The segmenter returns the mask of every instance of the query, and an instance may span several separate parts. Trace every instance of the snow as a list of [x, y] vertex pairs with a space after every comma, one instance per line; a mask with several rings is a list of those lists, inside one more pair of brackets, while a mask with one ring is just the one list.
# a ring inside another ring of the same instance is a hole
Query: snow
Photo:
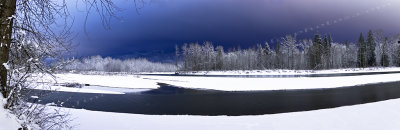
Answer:
[[71, 124], [77, 126], [74, 128], [83, 130], [90, 129], [164, 129], [185, 130], [190, 129], [197, 130], [209, 129], [207, 130], [236, 129], [262, 129], [285, 130], [295, 129], [298, 130], [316, 130], [320, 129], [327, 130], [335, 130], [339, 129], [344, 130], [352, 130], [356, 129], [369, 130], [385, 129], [386, 130], [398, 130], [400, 125], [400, 99], [391, 100], [352, 106], [348, 106], [330, 109], [326, 109], [302, 112], [298, 112], [268, 115], [248, 116], [201, 116], [179, 115], [152, 115], [130, 114], [122, 113], [102, 112], [79, 109], [64, 108], [75, 118]]
[[0, 121], [1, 125], [0, 126], [0, 130], [16, 130], [22, 126], [18, 123], [18, 120], [16, 116], [12, 114], [7, 110], [4, 109], [4, 105], [6, 101], [5, 100], [2, 95], [1, 93], [0, 96]]
[[[385, 68], [376, 67], [372, 68], [350, 68], [340, 69], [320, 70], [284, 70], [280, 69], [274, 70], [245, 70], [225, 71], [195, 71], [183, 73], [181, 74], [196, 75], [299, 75], [320, 74], [327, 74], [348, 73], [359, 73], [380, 72], [385, 72], [400, 71], [400, 67], [387, 67]], [[156, 73], [141, 73], [144, 74], [158, 74]], [[160, 74], [164, 74], [166, 73], [162, 73]]]
[[10, 68], [8, 64], [9, 63], [4, 63], [2, 64], [8, 71]]
[[[400, 99], [394, 99], [378, 102], [351, 106], [302, 112], [297, 112], [267, 115], [247, 116], [202, 116], [180, 115], [149, 115], [105, 112], [93, 111], [81, 109], [62, 108], [73, 116], [73, 121], [71, 125], [76, 125], [75, 129], [172, 129], [176, 130], [185, 129], [266, 129], [282, 130], [293, 129], [299, 130], [320, 129], [342, 129], [346, 130], [359, 129], [374, 129], [397, 130], [400, 125]], [[50, 77], [44, 77], [42, 81], [54, 83], [71, 83], [90, 84], [90, 87], [78, 88], [71, 88], [59, 86], [51, 86], [51, 88], [59, 91], [88, 92], [123, 94], [123, 92], [110, 90], [106, 87], [127, 88], [154, 89], [159, 87], [157, 83], [165, 83], [182, 87], [234, 91], [274, 90], [297, 89], [311, 89], [332, 88], [384, 82], [400, 81], [400, 73], [372, 75], [327, 77], [301, 77], [279, 78], [255, 78], [221, 77], [181, 76], [128, 75], [91, 75], [65, 73], [61, 74], [56, 74], [57, 81], [51, 81]], [[315, 73], [322, 74], [345, 73], [387, 72], [396, 71], [400, 71], [400, 68], [370, 68], [366, 69], [346, 69], [315, 71], [265, 70], [261, 71], [241, 71], [219, 72], [208, 72], [207, 74], [243, 75], [247, 74], [274, 75], [311, 74]]]
[[57, 77], [57, 81], [61, 83], [65, 82], [74, 83], [79, 83], [92, 85], [99, 86], [115, 87], [126, 88], [157, 88], [158, 86], [156, 82], [148, 80], [144, 80], [135, 75], [92, 75], [74, 74], [68, 73], [70, 74], [56, 74], [55, 76]]
[[[156, 83], [164, 83], [180, 87], [199, 89], [208, 89], [228, 91], [245, 91], [268, 90], [316, 89], [333, 88], [379, 83], [400, 81], [400, 73], [382, 74], [369, 75], [347, 76], [323, 77], [292, 77], [280, 78], [268, 77], [252, 78], [230, 77], [213, 77], [191, 76], [168, 76], [146, 75], [92, 75], [78, 74], [65, 73], [61, 74], [56, 74], [58, 84], [59, 83], [73, 83], [88, 84], [92, 86], [138, 89], [155, 89], [159, 87]], [[315, 73], [322, 74], [347, 73], [387, 72], [400, 71], [400, 68], [368, 68], [366, 69], [342, 69], [332, 70], [310, 71], [267, 70], [262, 72], [250, 71], [251, 74], [278, 75], [276, 74], [284, 75], [295, 74], [303, 75]], [[120, 94], [122, 92], [103, 89], [96, 89], [96, 87], [72, 88], [57, 86], [51, 86], [52, 90], [79, 92], [105, 93]], [[213, 72], [208, 73], [207, 75], [214, 74], [220, 74], [239, 75], [244, 74], [240, 71], [222, 72]]]
[[147, 79], [151, 79], [155, 81], [177, 86], [188, 88], [207, 89], [221, 90], [228, 91], [244, 91], [267, 90], [277, 90], [300, 89], [312, 89], [333, 88], [349, 86], [353, 86], [367, 84], [387, 82], [400, 81], [400, 73], [396, 74], [391, 74], [369, 75], [354, 76], [332, 77], [304, 77], [282, 78], [249, 78], [227, 77], [209, 77], [181, 76], [141, 76]]
[[[190, 76], [151, 76], [153, 75], [140, 76], [144, 79], [150, 79], [155, 81], [177, 86], [189, 88], [222, 90], [227, 91], [244, 91], [267, 90], [277, 90], [300, 89], [314, 89], [333, 88], [378, 83], [400, 81], [400, 73], [394, 73], [392, 74], [366, 75], [352, 76], [324, 77], [301, 77], [279, 78], [264, 78], [266, 77], [257, 78], [224, 77], [212, 77]], [[400, 71], [400, 68], [392, 67], [390, 68], [382, 68], [348, 69], [322, 70], [318, 71], [296, 70], [275, 70], [253, 71], [212, 71], [207, 73], [201, 72], [194, 74], [217, 75], [291, 75], [324, 74], [347, 73], [357, 73], [380, 72], [389, 72]]]
[[[73, 87], [69, 87], [59, 86], [60, 84], [65, 83], [75, 83], [88, 84], [96, 86], [107, 85], [113, 84], [118, 87], [118, 84], [124, 84], [125, 82], [129, 82], [129, 76], [127, 77], [120, 76], [120, 77], [107, 76], [107, 77], [98, 75], [94, 75], [72, 74], [59, 74], [53, 75], [56, 77], [54, 78], [47, 74], [35, 74], [29, 78], [28, 82], [32, 83], [31, 88], [32, 89], [45, 90], [60, 91], [67, 92], [88, 93], [93, 93], [114, 94], [124, 94], [123, 92], [119, 91], [113, 91], [110, 89], [96, 89], [96, 87], [89, 87], [83, 86], [83, 88]], [[101, 85], [95, 85], [93, 84], [98, 84], [97, 83]], [[122, 79], [123, 80], [118, 80], [118, 79]], [[130, 84], [126, 84], [124, 85], [128, 85]]]
[[50, 86], [40, 85], [42, 86], [38, 86], [32, 89], [46, 90], [59, 91], [65, 92], [69, 92], [86, 93], [94, 93], [111, 94], [125, 94], [121, 92], [111, 91], [95, 89], [81, 88], [61, 87], [63, 86]]

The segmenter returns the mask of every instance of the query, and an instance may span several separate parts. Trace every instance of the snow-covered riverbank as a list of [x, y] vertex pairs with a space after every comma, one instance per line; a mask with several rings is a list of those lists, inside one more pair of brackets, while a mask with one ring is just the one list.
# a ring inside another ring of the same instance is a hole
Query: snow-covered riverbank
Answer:
[[[321, 74], [336, 74], [341, 73], [339, 74], [354, 73], [361, 73], [382, 72], [387, 72], [400, 71], [400, 67], [388, 67], [384, 68], [378, 67], [373, 67], [369, 68], [346, 68], [340, 69], [320, 70], [284, 70], [280, 69], [274, 70], [244, 70], [224, 71], [195, 71], [183, 72], [179, 72], [179, 74], [194, 75], [300, 75]], [[164, 72], [159, 72], [147, 73], [144, 72], [139, 74], [170, 74], [172, 73]]]
[[70, 112], [74, 118], [72, 124], [76, 125], [76, 129], [86, 130], [87, 129], [144, 129], [172, 129], [177, 130], [198, 129], [219, 130], [224, 129], [235, 130], [252, 129], [287, 130], [295, 129], [298, 130], [339, 130], [352, 130], [356, 129], [369, 130], [385, 129], [383, 130], [395, 130], [399, 129], [400, 123], [400, 99], [396, 99], [392, 100], [378, 102], [352, 106], [348, 106], [336, 108], [302, 112], [297, 112], [280, 114], [251, 116], [237, 116], [233, 117], [227, 116], [209, 116], [169, 115], [151, 115], [129, 114], [91, 111], [80, 109], [64, 109]]
[[[365, 104], [328, 109], [300, 112], [267, 115], [247, 116], [202, 116], [180, 115], [148, 115], [104, 112], [92, 111], [80, 109], [62, 108], [72, 115], [74, 120], [71, 125], [76, 125], [75, 129], [272, 129], [276, 130], [297, 129], [303, 130], [316, 129], [385, 129], [392, 130], [397, 129], [400, 124], [400, 99], [389, 100]], [[80, 74], [65, 73], [61, 74], [56, 74], [57, 78], [57, 83], [77, 83], [98, 86], [125, 88], [139, 88], [154, 89], [159, 87], [156, 83], [165, 83], [178, 86], [190, 88], [213, 89], [231, 91], [277, 90], [294, 89], [309, 89], [332, 88], [358, 85], [374, 83], [400, 81], [400, 73], [370, 75], [323, 77], [301, 77], [279, 78], [251, 78], [229, 77], [174, 76], [134, 75], [88, 75]], [[67, 91], [89, 93], [121, 93], [111, 89], [97, 90], [96, 87], [88, 88], [68, 88], [71, 90], [63, 89], [67, 87], [55, 86], [61, 91]], [[375, 72], [385, 72], [398, 71], [398, 68], [380, 69], [377, 70], [373, 69], [369, 70], [349, 71], [346, 73]], [[348, 70], [332, 70], [325, 73], [343, 73]], [[44, 78], [43, 82], [51, 82], [56, 83], [50, 78]], [[322, 73], [325, 71], [317, 72], [304, 73], [304, 74], [317, 73]], [[283, 75], [291, 73], [282, 71]]]
[[[246, 91], [269, 90], [281, 90], [304, 89], [314, 89], [333, 88], [369, 84], [400, 81], [400, 73], [382, 74], [367, 75], [345, 76], [323, 77], [300, 77], [278, 78], [270, 78], [266, 77], [256, 78], [226, 77], [213, 77], [191, 76], [171, 76], [143, 75], [90, 75], [80, 74], [65, 73], [61, 74], [56, 74], [57, 80], [49, 80], [46, 82], [71, 83], [76, 83], [100, 86], [122, 88], [129, 88], [136, 89], [140, 88], [151, 89], [155, 89], [159, 87], [156, 83], [164, 83], [180, 87], [199, 89], [208, 89], [228, 91]], [[382, 72], [396, 72], [400, 70], [400, 68], [369, 68], [367, 69], [356, 69], [350, 70], [346, 69], [336, 70], [324, 70], [306, 73], [306, 71], [303, 71], [299, 74], [326, 73], [324, 74], [355, 73]], [[102, 93], [118, 94], [118, 92], [94, 90], [90, 91], [92, 89], [82, 88], [69, 88], [57, 86], [51, 89], [56, 90], [64, 91]], [[287, 72], [282, 70], [278, 71], [283, 75], [293, 74], [291, 71]], [[278, 74], [274, 72], [269, 73], [262, 73], [265, 74]], [[234, 71], [228, 74], [235, 74]], [[213, 74], [218, 72], [209, 72]], [[43, 89], [39, 87], [38, 89]]]

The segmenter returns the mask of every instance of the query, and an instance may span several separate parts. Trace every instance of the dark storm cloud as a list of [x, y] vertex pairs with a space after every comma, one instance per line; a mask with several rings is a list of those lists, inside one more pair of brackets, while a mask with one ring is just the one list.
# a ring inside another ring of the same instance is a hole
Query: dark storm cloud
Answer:
[[[76, 39], [80, 44], [76, 54], [83, 56], [99, 54], [104, 56], [123, 57], [158, 57], [163, 54], [172, 54], [173, 50], [175, 44], [182, 44], [188, 42], [197, 42], [210, 41], [215, 44], [222, 45], [228, 48], [240, 46], [247, 47], [267, 41], [275, 41], [284, 35], [297, 33], [299, 38], [311, 37], [316, 33], [331, 33], [335, 39], [340, 41], [349, 40], [356, 40], [360, 32], [365, 32], [369, 29], [382, 29], [388, 32], [395, 32], [400, 30], [399, 25], [400, 21], [397, 14], [399, 5], [396, 1], [374, 0], [356, 0], [352, 1], [344, 0], [233, 0], [156, 0], [146, 4], [138, 15], [134, 10], [132, 1], [124, 1], [117, 3], [125, 10], [118, 15], [123, 18], [121, 21], [115, 20], [112, 23], [112, 30], [107, 31], [102, 28], [100, 23], [95, 15], [90, 17], [87, 28], [89, 33], [88, 37], [82, 34]], [[76, 26], [78, 32], [83, 31], [82, 26]], [[390, 6], [380, 7], [387, 4], [390, 3]], [[370, 10], [375, 7], [379, 7], [379, 9]], [[82, 15], [76, 12], [77, 16]], [[344, 20], [345, 16], [349, 19]], [[327, 20], [331, 23], [326, 24]], [[357, 17], [351, 17], [358, 14]]]

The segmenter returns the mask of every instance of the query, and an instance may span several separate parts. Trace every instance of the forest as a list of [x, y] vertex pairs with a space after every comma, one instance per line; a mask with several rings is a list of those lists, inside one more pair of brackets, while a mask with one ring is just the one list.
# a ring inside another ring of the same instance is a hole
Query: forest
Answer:
[[[246, 49], [234, 48], [226, 52], [222, 46], [214, 47], [211, 42], [206, 42], [202, 44], [196, 43], [184, 44], [182, 47], [182, 52], [175, 54], [180, 54], [183, 58], [183, 64], [181, 69], [185, 71], [200, 71], [223, 70], [250, 70], [273, 69], [311, 70], [326, 69], [351, 68], [379, 67], [400, 66], [400, 56], [399, 35], [389, 36], [385, 36], [383, 31], [379, 30], [374, 32], [370, 30], [365, 38], [361, 32], [357, 43], [350, 43], [347, 41], [344, 43], [334, 42], [331, 35], [326, 35], [322, 36], [318, 34], [312, 39], [297, 40], [295, 36], [288, 35], [282, 38], [277, 44], [275, 49], [271, 49], [267, 42], [263, 45], [259, 44], [255, 47]], [[180, 50], [176, 48], [177, 52]]]
[[93, 56], [81, 59], [72, 59], [62, 70], [91, 71], [120, 72], [147, 72], [186, 71], [241, 70], [285, 69], [298, 70], [315, 70], [328, 69], [351, 68], [379, 67], [400, 66], [400, 48], [399, 43], [400, 35], [385, 36], [382, 30], [374, 31], [370, 30], [365, 37], [361, 32], [356, 43], [347, 41], [343, 43], [333, 41], [333, 37], [329, 34], [325, 35], [315, 34], [314, 39], [309, 39], [297, 40], [295, 36], [288, 35], [284, 37], [277, 43], [275, 48], [271, 48], [269, 43], [259, 44], [253, 47], [245, 49], [237, 48], [232, 48], [226, 49], [222, 46], [215, 46], [210, 42], [204, 42], [203, 44], [195, 43], [186, 43], [181, 47], [175, 46], [175, 51], [176, 63], [157, 63], [148, 61], [145, 58], [121, 60], [108, 57], [104, 58], [100, 56]]

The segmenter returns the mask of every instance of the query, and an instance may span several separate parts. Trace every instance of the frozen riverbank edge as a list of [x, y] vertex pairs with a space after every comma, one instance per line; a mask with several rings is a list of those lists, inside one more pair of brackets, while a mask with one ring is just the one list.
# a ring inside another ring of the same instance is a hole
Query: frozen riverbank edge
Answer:
[[[95, 86], [111, 87], [116, 88], [141, 89], [156, 89], [160, 87], [157, 83], [163, 83], [179, 87], [194, 89], [208, 89], [226, 91], [250, 91], [273, 90], [285, 90], [308, 89], [318, 89], [331, 88], [355, 86], [366, 84], [372, 84], [379, 83], [400, 81], [400, 73], [379, 74], [369, 75], [344, 76], [326, 77], [299, 77], [277, 78], [252, 78], [230, 77], [213, 77], [191, 76], [166, 76], [148, 75], [126, 74], [118, 74], [114, 75], [104, 74], [99, 75], [91, 74], [63, 73], [54, 75], [57, 77], [55, 81], [49, 77], [40, 78], [39, 82], [56, 83], [74, 83], [87, 84]], [[315, 72], [298, 71], [302, 74], [311, 74], [316, 73], [320, 74], [351, 73], [391, 72], [400, 71], [400, 68], [367, 68], [363, 69], [351, 69], [329, 70], [313, 71]], [[63, 86], [58, 86], [53, 90], [80, 92], [87, 93], [91, 92], [96, 93], [101, 93], [122, 94], [118, 92], [106, 91], [99, 91], [94, 89], [84, 88], [77, 88], [59, 89]], [[283, 72], [283, 70], [279, 70], [283, 75], [288, 74], [293, 74], [290, 72]], [[173, 74], [174, 72], [168, 73], [165, 72], [157, 74]], [[42, 86], [35, 89], [45, 89]], [[209, 72], [209, 74], [214, 73], [218, 73], [216, 72]], [[272, 72], [270, 74], [276, 74], [278, 73]], [[50, 86], [50, 88], [54, 88], [56, 86]]]

